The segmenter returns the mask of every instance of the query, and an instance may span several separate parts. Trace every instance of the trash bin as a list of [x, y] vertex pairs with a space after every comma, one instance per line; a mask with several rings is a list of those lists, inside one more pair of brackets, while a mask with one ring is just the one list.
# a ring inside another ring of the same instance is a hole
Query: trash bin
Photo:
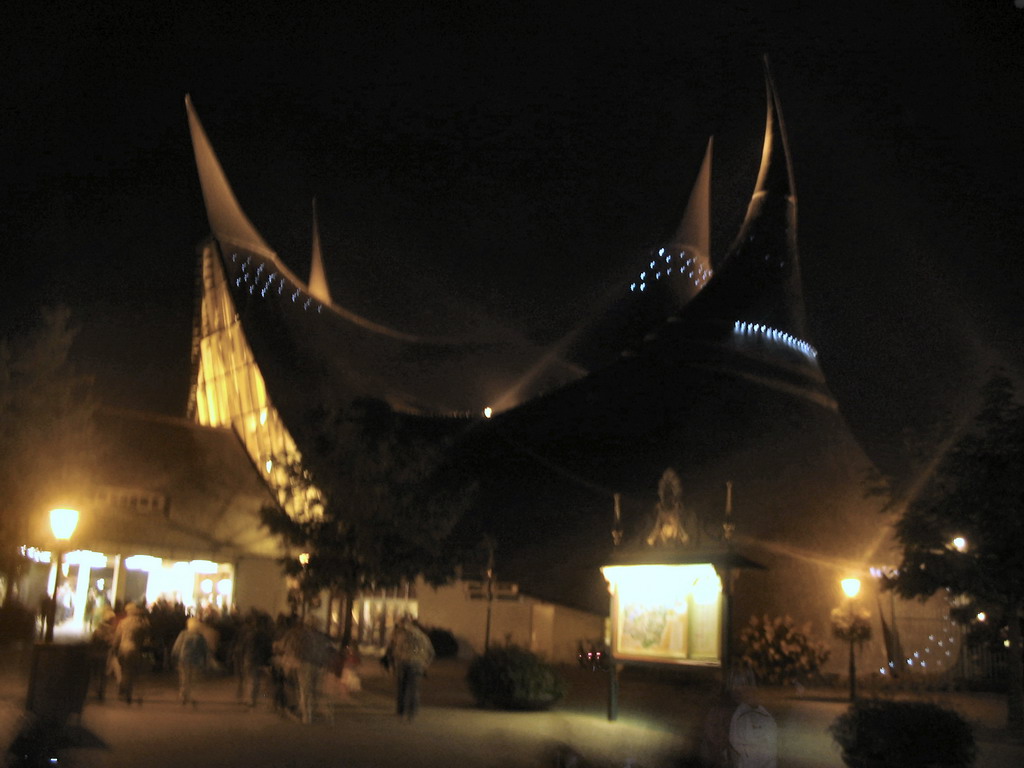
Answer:
[[26, 710], [41, 720], [53, 724], [63, 725], [71, 714], [81, 715], [90, 682], [90, 669], [89, 646], [85, 643], [63, 644], [36, 643], [33, 648], [28, 687]]

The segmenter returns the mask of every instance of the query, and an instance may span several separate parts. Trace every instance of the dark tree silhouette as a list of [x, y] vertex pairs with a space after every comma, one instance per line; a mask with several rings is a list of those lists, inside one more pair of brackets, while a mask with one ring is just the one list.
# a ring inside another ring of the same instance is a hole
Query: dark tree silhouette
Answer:
[[[317, 412], [310, 422], [314, 427], [309, 450], [298, 462], [294, 457], [284, 459], [291, 481], [291, 492], [307, 500], [305, 515], [287, 514], [283, 508], [269, 507], [262, 509], [262, 522], [291, 546], [297, 556], [285, 558], [285, 571], [299, 579], [303, 592], [309, 596], [327, 589], [351, 602], [360, 590], [400, 586], [422, 576], [428, 584], [440, 585], [453, 579], [461, 556], [451, 533], [470, 505], [476, 490], [447, 464], [448, 438], [430, 433], [429, 423], [395, 413], [386, 404], [372, 400], [358, 400], [343, 408]], [[351, 611], [347, 611], [342, 633], [343, 644], [351, 640]], [[308, 553], [308, 561], [299, 563], [297, 553]]]
[[22, 545], [46, 545], [45, 511], [54, 506], [80, 503], [90, 475], [91, 462], [96, 458], [96, 433], [93, 420], [96, 408], [89, 379], [77, 373], [68, 359], [76, 332], [70, 325], [70, 313], [63, 308], [41, 310], [41, 322], [23, 336], [3, 340], [0, 344], [0, 571], [7, 577], [5, 600], [10, 596], [26, 562], [20, 551]]
[[1016, 731], [1024, 726], [1024, 658], [1022, 654], [1020, 617], [1024, 600], [1024, 407], [1017, 400], [1014, 384], [1003, 372], [996, 372], [983, 388], [981, 407], [971, 423], [946, 452], [918, 493], [907, 500], [905, 510], [896, 525], [896, 533], [902, 548], [902, 561], [892, 585], [901, 596], [926, 598], [942, 588], [977, 604], [998, 606], [1007, 626], [1009, 667], [1008, 726]]

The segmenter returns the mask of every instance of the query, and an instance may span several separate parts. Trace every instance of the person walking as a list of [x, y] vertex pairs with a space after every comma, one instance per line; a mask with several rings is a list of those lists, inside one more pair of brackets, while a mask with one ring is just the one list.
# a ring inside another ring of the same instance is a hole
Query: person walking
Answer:
[[197, 704], [192, 695], [192, 686], [196, 673], [206, 669], [211, 654], [209, 645], [202, 627], [202, 623], [198, 618], [192, 617], [187, 620], [185, 629], [179, 633], [171, 650], [171, 655], [177, 665], [179, 680], [179, 699], [183, 705], [191, 703], [194, 708]]
[[305, 624], [301, 623], [287, 630], [281, 642], [283, 659], [282, 663], [286, 673], [293, 676], [297, 693], [299, 715], [303, 723], [308, 724], [313, 722], [319, 707], [319, 697], [322, 673], [329, 660], [330, 643], [327, 637], [318, 630], [316, 617], [308, 617]]
[[243, 699], [250, 708], [255, 707], [260, 693], [260, 680], [264, 669], [270, 667], [272, 661], [273, 629], [270, 615], [252, 609], [236, 637], [233, 654], [233, 659], [237, 681], [237, 698]]
[[[132, 704], [135, 685], [142, 668], [143, 659], [142, 652], [149, 635], [149, 623], [143, 608], [135, 603], [130, 603], [125, 607], [126, 615], [117, 625], [111, 644], [111, 650], [116, 660], [120, 676], [119, 692], [128, 704]], [[141, 698], [136, 697], [135, 702], [142, 704]]]
[[111, 668], [111, 653], [112, 643], [117, 624], [117, 616], [111, 608], [103, 608], [102, 613], [102, 618], [92, 633], [90, 642], [89, 651], [91, 671], [91, 678], [95, 681], [97, 698], [100, 702], [105, 700], [107, 678]]
[[435, 653], [430, 639], [424, 631], [418, 626], [410, 615], [406, 614], [395, 627], [387, 653], [395, 672], [397, 692], [396, 711], [399, 716], [412, 720], [419, 710], [420, 684], [428, 668], [434, 659]]

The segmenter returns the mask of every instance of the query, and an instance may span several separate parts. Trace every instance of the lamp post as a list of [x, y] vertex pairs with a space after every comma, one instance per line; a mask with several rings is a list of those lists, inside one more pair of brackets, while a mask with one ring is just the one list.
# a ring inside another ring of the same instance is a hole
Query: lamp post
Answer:
[[849, 657], [850, 701], [856, 701], [856, 669], [854, 644], [855, 640], [853, 629], [856, 619], [854, 612], [854, 601], [860, 590], [861, 584], [860, 580], [856, 578], [846, 578], [841, 581], [842, 588], [848, 599], [847, 605], [850, 622]]
[[485, 540], [488, 556], [486, 567], [487, 589], [486, 600], [487, 598], [484, 648], [485, 654], [489, 649], [491, 630], [494, 588], [494, 540], [488, 535]]
[[310, 552], [303, 552], [298, 555], [298, 560], [302, 569], [302, 575], [299, 587], [299, 591], [301, 599], [301, 617], [304, 623], [306, 616], [308, 599], [307, 594], [307, 586], [308, 568], [311, 556]]
[[50, 523], [52, 532], [57, 542], [55, 550], [55, 574], [53, 592], [48, 608], [44, 642], [53, 643], [57, 601], [62, 569], [63, 548], [71, 537], [77, 525], [80, 513], [76, 510], [64, 508], [58, 508], [50, 511]]

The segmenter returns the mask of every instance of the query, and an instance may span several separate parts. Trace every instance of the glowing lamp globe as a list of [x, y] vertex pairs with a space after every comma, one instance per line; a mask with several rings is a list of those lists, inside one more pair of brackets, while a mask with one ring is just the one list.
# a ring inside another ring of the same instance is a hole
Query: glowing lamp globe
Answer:
[[50, 523], [53, 534], [57, 540], [68, 541], [73, 534], [79, 519], [79, 512], [76, 510], [64, 508], [50, 510]]
[[860, 580], [856, 578], [848, 578], [841, 581], [841, 585], [844, 593], [850, 598], [856, 597], [860, 590], [861, 584]]

